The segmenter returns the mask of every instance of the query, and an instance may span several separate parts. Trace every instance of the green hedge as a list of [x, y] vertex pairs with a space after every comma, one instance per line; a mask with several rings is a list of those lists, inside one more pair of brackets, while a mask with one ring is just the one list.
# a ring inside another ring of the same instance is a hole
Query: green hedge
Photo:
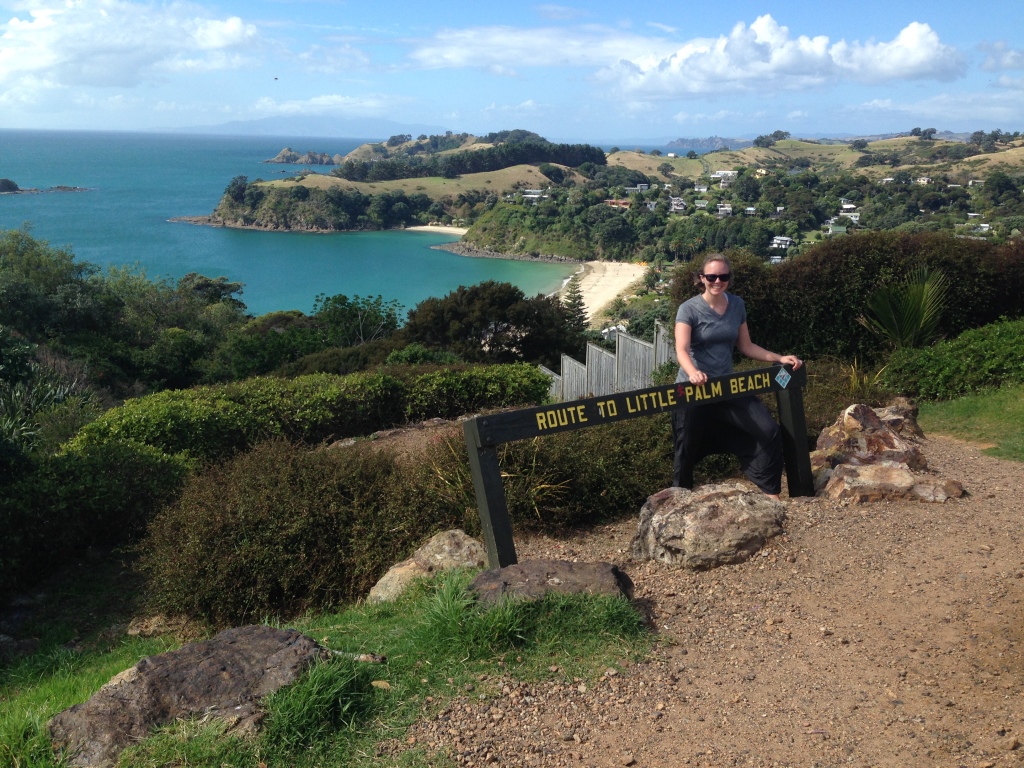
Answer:
[[188, 467], [183, 458], [169, 456], [152, 447], [125, 440], [113, 440], [101, 446], [82, 445], [23, 468], [25, 474], [0, 489], [0, 598], [42, 578], [91, 546], [104, 547], [116, 546], [139, 536], [156, 511], [173, 499], [184, 485]]
[[1024, 338], [1024, 320], [995, 323], [965, 332], [955, 339], [938, 343], [929, 348], [897, 350], [892, 356], [882, 375], [884, 384], [891, 390], [904, 394], [925, 399], [949, 399], [985, 388], [1024, 382], [1024, 352], [1021, 345]]
[[72, 445], [101, 445], [111, 440], [128, 439], [150, 445], [170, 454], [180, 453], [204, 461], [224, 458], [260, 442], [278, 436], [306, 443], [317, 443], [346, 437], [364, 435], [415, 419], [456, 416], [481, 409], [536, 404], [546, 399], [549, 381], [535, 366], [519, 364], [477, 367], [426, 374], [404, 380], [390, 373], [340, 375], [318, 374], [293, 379], [255, 378], [237, 384], [164, 392], [126, 402], [82, 429]]

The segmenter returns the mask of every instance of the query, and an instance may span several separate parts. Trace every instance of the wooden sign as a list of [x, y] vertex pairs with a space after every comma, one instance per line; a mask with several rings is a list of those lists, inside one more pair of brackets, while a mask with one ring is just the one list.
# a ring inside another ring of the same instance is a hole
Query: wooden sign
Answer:
[[482, 523], [491, 568], [503, 567], [517, 562], [495, 446], [508, 442], [594, 426], [756, 394], [775, 393], [777, 397], [789, 496], [810, 496], [814, 493], [806, 435], [806, 424], [801, 390], [807, 382], [806, 366], [794, 371], [786, 366], [776, 365], [769, 368], [743, 371], [709, 379], [705, 384], [697, 386], [687, 383], [667, 385], [477, 417], [463, 423], [476, 497]]

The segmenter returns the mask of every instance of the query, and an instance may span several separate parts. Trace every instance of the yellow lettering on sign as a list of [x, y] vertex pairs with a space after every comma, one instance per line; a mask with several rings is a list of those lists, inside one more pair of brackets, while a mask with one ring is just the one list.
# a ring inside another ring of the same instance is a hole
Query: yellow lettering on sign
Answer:
[[712, 396], [716, 397], [723, 395], [722, 384], [719, 380], [719, 382], [713, 382], [711, 388]]
[[539, 412], [536, 414], [537, 424], [538, 430], [543, 430], [547, 428], [545, 415], [543, 412]]

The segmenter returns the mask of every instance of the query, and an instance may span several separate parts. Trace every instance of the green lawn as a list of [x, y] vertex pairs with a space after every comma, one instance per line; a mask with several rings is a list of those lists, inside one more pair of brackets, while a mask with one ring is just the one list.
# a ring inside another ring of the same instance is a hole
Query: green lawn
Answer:
[[990, 444], [995, 446], [984, 450], [986, 454], [1006, 459], [1024, 462], [1024, 386], [1009, 386], [996, 390], [967, 396], [951, 401], [921, 403], [920, 408], [919, 423], [926, 434], [942, 434], [977, 443]]

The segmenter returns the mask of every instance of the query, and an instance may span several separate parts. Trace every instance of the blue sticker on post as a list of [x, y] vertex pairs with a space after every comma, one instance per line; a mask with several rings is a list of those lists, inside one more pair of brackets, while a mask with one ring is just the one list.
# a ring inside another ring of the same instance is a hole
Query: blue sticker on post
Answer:
[[775, 379], [780, 386], [785, 389], [792, 378], [788, 371], [784, 368], [781, 368], [775, 377]]

